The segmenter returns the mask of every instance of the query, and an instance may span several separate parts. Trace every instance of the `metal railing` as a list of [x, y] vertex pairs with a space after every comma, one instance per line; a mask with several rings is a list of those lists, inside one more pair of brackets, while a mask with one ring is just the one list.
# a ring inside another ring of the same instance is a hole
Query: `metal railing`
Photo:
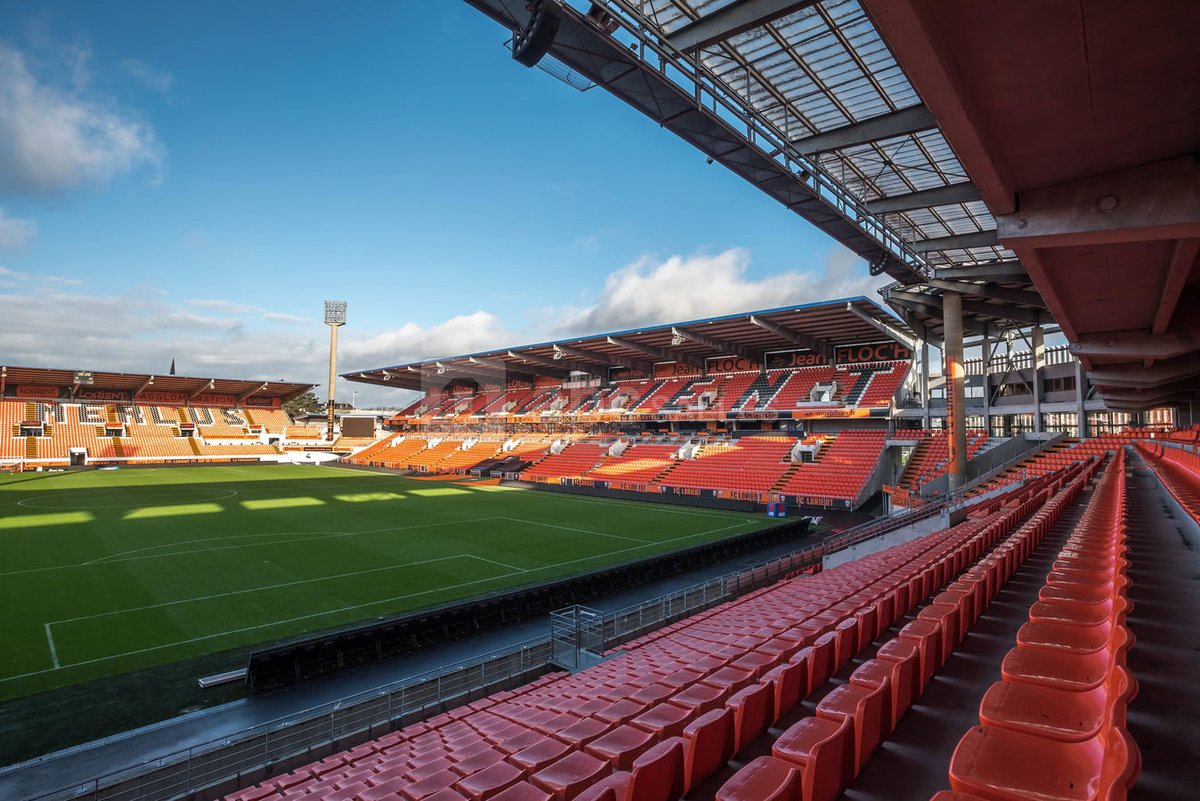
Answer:
[[[592, 642], [591, 647], [577, 646], [596, 656], [662, 627], [699, 613], [820, 563], [824, 557], [878, 536], [941, 514], [946, 502], [934, 502], [900, 514], [867, 522], [844, 531], [817, 544], [737, 570], [637, 604], [603, 614], [587, 607], [576, 606], [558, 610], [554, 614], [556, 640], [564, 650], [572, 643]], [[574, 620], [586, 620], [587, 625], [599, 629], [599, 635], [568, 631]], [[581, 663], [580, 655], [564, 654], [559, 664]], [[596, 616], [602, 617], [597, 625]]]
[[[205, 798], [204, 789], [222, 786], [221, 795], [236, 788], [240, 776], [302, 764], [318, 754], [353, 740], [359, 741], [374, 737], [419, 718], [431, 710], [490, 694], [500, 687], [525, 683], [533, 672], [543, 672], [550, 661], [550, 638], [540, 637], [501, 650], [427, 672], [255, 726], [231, 736], [157, 756], [133, 766], [99, 776], [84, 782], [28, 797], [27, 801], [70, 799], [77, 801], [156, 801], [180, 797]], [[55, 756], [38, 762], [53, 762]]]

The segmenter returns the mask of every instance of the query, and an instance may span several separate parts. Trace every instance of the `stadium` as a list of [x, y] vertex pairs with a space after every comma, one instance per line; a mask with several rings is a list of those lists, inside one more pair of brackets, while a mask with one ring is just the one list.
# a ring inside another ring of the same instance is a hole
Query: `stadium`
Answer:
[[[855, 256], [878, 289], [756, 307], [640, 320], [636, 325], [537, 329], [548, 337], [525, 345], [505, 331], [468, 336], [472, 318], [454, 317], [414, 357], [339, 367], [339, 330], [353, 330], [345, 301], [325, 301], [328, 381], [279, 379], [210, 358], [204, 376], [115, 369], [113, 363], [0, 364], [0, 599], [0, 797], [17, 801], [317, 801], [877, 801], [1083, 801], [1194, 798], [1199, 750], [1200, 602], [1200, 160], [1200, 7], [1190, 1], [968, 4], [926, 0], [467, 0], [453, 5], [504, 45], [488, 59], [569, 98], [592, 91], [706, 161]], [[406, 321], [426, 294], [447, 296], [467, 315], [475, 300], [425, 269], [376, 281], [302, 286], [305, 297], [389, 295], [390, 313]], [[264, 302], [225, 281], [229, 308]], [[345, 403], [345, 389], [381, 400], [377, 409]], [[34, 309], [52, 338], [55, 307]], [[447, 169], [466, 186], [474, 176], [465, 163]], [[303, 346], [325, 354], [321, 328]], [[0, 267], [0, 283], [30, 278]], [[684, 225], [682, 211], [655, 224]]]

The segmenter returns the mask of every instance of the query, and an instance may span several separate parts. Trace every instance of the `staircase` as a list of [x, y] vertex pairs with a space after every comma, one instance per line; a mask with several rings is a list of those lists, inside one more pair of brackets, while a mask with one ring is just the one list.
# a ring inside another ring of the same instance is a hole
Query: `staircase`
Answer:
[[25, 457], [28, 459], [33, 459], [37, 458], [37, 437], [31, 436], [26, 438], [26, 448]]
[[112, 437], [112, 442], [114, 454], [117, 458], [124, 458], [125, 454], [123, 448], [123, 444], [120, 437]]
[[199, 456], [202, 455], [197, 442], [194, 437], [188, 437], [188, 442], [191, 449], [194, 455]]
[[177, 415], [178, 419], [181, 424], [190, 424], [193, 422], [184, 407], [177, 407]]
[[678, 459], [673, 459], [668, 465], [651, 479], [649, 483], [651, 485], [656, 485], [664, 482], [666, 478], [682, 461]]
[[37, 404], [34, 402], [26, 402], [25, 407], [25, 412], [24, 421], [30, 421], [28, 422], [36, 421], [41, 422], [38, 420], [37, 409]]
[[802, 463], [793, 463], [785, 472], [771, 487], [769, 491], [773, 493], [781, 492], [790, 480], [802, 467]]
[[107, 423], [118, 426], [119, 422], [117, 415], [115, 405], [108, 404], [110, 405], [106, 405]]
[[254, 420], [249, 410], [250, 409], [241, 409], [242, 413], [249, 426], [257, 426], [257, 424]]
[[931, 441], [929, 437], [922, 437], [910, 455], [897, 485], [903, 489], [913, 491], [913, 483], [923, 463]]

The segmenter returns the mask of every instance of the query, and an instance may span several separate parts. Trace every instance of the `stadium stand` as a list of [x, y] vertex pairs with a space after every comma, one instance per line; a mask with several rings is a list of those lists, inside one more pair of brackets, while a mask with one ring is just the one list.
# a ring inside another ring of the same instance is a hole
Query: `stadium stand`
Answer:
[[882, 456], [886, 442], [886, 431], [860, 431], [846, 430], [835, 436], [821, 452], [819, 461], [801, 465], [772, 488], [773, 492], [801, 497], [810, 505], [817, 505], [824, 499], [855, 501], [862, 495], [868, 478]]
[[[918, 491], [927, 483], [945, 474], [948, 470], [949, 446], [946, 432], [942, 430], [918, 431], [918, 444], [911, 455], [898, 483], [900, 487], [914, 491]], [[973, 458], [987, 442], [989, 436], [984, 432], [972, 429], [967, 435], [968, 458]]]
[[[69, 384], [74, 373], [32, 368], [4, 368], [7, 374], [18, 376], [40, 397], [35, 401], [10, 396], [0, 397], [0, 460], [23, 459], [25, 470], [68, 465], [82, 455], [88, 465], [180, 461], [273, 460], [282, 450], [268, 442], [268, 433], [278, 437], [291, 425], [287, 413], [273, 406], [279, 399], [264, 398], [265, 406], [252, 407], [185, 405], [187, 393], [173, 393], [178, 405], [133, 403], [120, 400], [88, 400], [72, 398], [78, 388]], [[138, 387], [148, 386], [151, 377], [127, 374], [95, 373], [96, 389], [87, 391], [101, 398], [132, 397]], [[264, 388], [261, 383], [175, 377], [159, 378], [165, 387], [186, 386], [201, 389], [216, 387], [216, 395], [233, 404], [236, 399], [232, 392]], [[308, 385], [282, 384], [279, 391], [292, 395], [307, 389]]]
[[522, 473], [522, 478], [531, 481], [556, 482], [563, 477], [572, 478], [585, 474], [598, 464], [606, 452], [606, 448], [603, 444], [587, 443], [575, 443], [566, 446], [558, 454], [550, 453]]
[[1137, 683], [1126, 667], [1126, 653], [1135, 639], [1125, 625], [1127, 601], [1124, 452], [1121, 448], [1113, 460], [1080, 523], [1060, 553], [1029, 614], [1029, 621], [1018, 630], [1016, 646], [1004, 658], [1001, 680], [992, 685], [983, 698], [979, 714], [980, 724], [966, 733], [953, 755], [948, 776], [953, 789], [995, 801], [1017, 797], [1045, 799], [1122, 798], [1140, 773], [1140, 755], [1125, 726], [1127, 705], [1136, 693]]
[[[1094, 460], [1030, 482], [1005, 503], [954, 526], [808, 577], [781, 582], [627, 643], [603, 663], [574, 674], [557, 673], [446, 712], [227, 796], [230, 801], [314, 797], [373, 800], [387, 798], [676, 799], [695, 789], [909, 611], [946, 587], [856, 680], [826, 697], [816, 715], [791, 728], [775, 743], [776, 756], [753, 761], [734, 776], [717, 797], [729, 799], [796, 798], [832, 800], [921, 691], [973, 617], [1025, 556], [1098, 464]], [[768, 781], [811, 788], [804, 796], [765, 793]]]
[[673, 487], [715, 489], [720, 488], [735, 491], [767, 492], [789, 468], [789, 454], [796, 441], [793, 437], [753, 436], [730, 442], [720, 442], [701, 445], [693, 458], [680, 460], [676, 467], [663, 477], [660, 483]]
[[1136, 443], [1137, 448], [1162, 485], [1188, 514], [1200, 524], [1200, 455], [1174, 447], [1165, 447], [1160, 444], [1141, 441]]

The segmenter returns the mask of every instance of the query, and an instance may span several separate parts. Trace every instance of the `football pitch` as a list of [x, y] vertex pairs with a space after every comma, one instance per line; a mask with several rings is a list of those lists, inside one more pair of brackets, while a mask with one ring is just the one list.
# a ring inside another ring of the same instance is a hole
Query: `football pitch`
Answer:
[[197, 656], [246, 647], [573, 574], [742, 534], [768, 525], [755, 515], [531, 491], [494, 485], [409, 479], [392, 475], [309, 466], [273, 465], [146, 469], [0, 476], [0, 609], [0, 700]]

